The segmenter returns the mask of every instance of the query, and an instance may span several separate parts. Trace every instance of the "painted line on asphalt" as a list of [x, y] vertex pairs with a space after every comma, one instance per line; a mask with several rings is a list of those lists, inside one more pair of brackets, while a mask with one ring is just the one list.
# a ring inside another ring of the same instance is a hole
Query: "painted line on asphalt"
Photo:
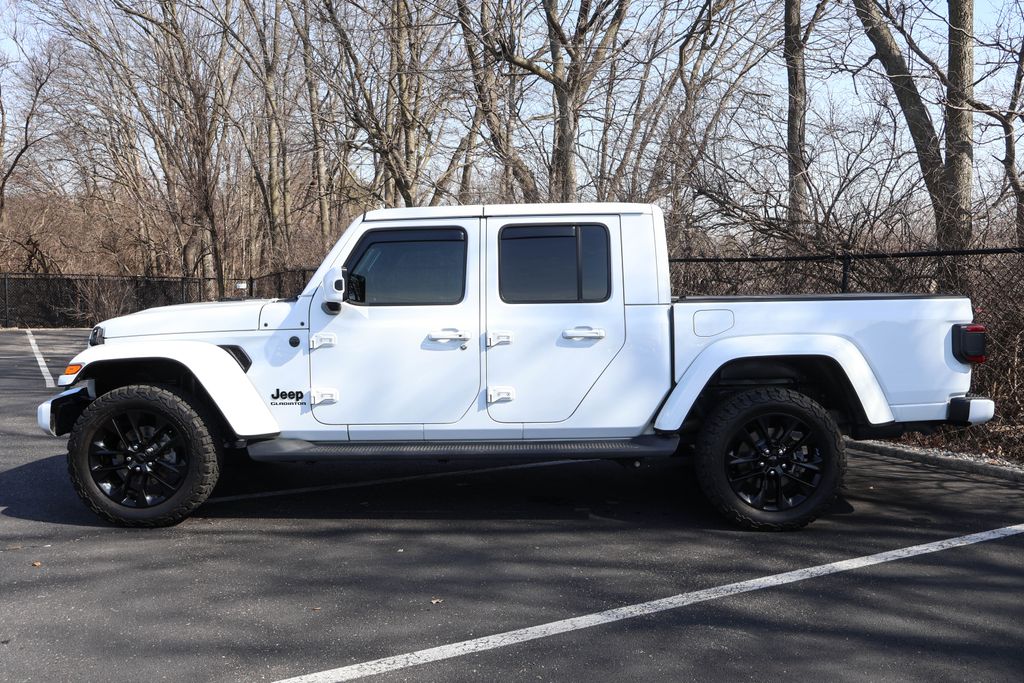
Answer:
[[325, 683], [350, 680], [513, 645], [578, 630], [657, 613], [744, 593], [905, 559], [926, 554], [1004, 538], [1024, 533], [1024, 523], [982, 532], [825, 564], [650, 601], [478, 638], [282, 680], [277, 683]]
[[207, 499], [204, 505], [227, 502], [327, 491], [358, 488], [420, 480], [440, 479], [461, 476], [555, 466], [576, 463], [595, 462], [600, 459], [568, 459], [561, 460], [510, 465], [478, 469], [465, 469], [452, 471], [421, 474], [344, 483], [270, 491], [215, 497]]
[[34, 337], [30, 329], [25, 329], [28, 339], [41, 373], [42, 373], [46, 387], [53, 389], [56, 385], [41, 353]]

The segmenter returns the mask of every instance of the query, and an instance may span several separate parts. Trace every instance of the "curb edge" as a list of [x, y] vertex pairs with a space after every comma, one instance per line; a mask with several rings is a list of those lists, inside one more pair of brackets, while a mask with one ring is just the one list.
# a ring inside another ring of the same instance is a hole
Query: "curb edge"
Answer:
[[1008, 467], [975, 461], [954, 456], [925, 452], [910, 447], [869, 441], [857, 441], [850, 439], [845, 440], [848, 448], [857, 451], [894, 457], [912, 461], [970, 473], [986, 475], [1018, 483], [1024, 483], [1024, 471]]

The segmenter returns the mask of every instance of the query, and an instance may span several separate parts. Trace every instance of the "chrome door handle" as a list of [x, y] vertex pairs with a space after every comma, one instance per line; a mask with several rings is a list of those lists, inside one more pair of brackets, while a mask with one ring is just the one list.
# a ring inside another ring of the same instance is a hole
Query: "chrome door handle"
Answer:
[[433, 331], [428, 334], [428, 339], [432, 341], [452, 341], [465, 342], [470, 340], [470, 333], [453, 329], [446, 329], [444, 330]]
[[569, 340], [596, 339], [604, 339], [606, 335], [605, 329], [584, 327], [577, 327], [571, 329], [563, 330], [562, 335], [563, 338]]

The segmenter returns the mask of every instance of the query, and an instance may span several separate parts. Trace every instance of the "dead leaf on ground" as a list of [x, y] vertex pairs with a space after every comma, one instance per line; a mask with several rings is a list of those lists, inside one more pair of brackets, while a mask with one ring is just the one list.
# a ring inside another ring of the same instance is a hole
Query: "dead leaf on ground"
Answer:
[[37, 568], [41, 566], [43, 564], [39, 561], [34, 561], [33, 563], [32, 561], [32, 566]]
[[431, 598], [431, 603], [432, 605], [436, 605], [443, 602], [444, 600], [440, 598]]

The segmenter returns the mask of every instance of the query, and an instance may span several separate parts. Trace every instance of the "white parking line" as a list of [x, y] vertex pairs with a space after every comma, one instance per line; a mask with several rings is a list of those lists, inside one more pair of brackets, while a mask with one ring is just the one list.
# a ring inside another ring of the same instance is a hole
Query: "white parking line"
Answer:
[[1024, 533], [1024, 523], [987, 531], [835, 562], [683, 594], [492, 635], [287, 679], [277, 683], [324, 683], [350, 680], [521, 643], [573, 631], [679, 608], [693, 604], [820, 577], [1011, 536]]
[[336, 490], [357, 488], [419, 480], [426, 480], [487, 473], [544, 467], [576, 463], [594, 462], [596, 459], [572, 459], [518, 464], [478, 469], [468, 469], [362, 481], [269, 491], [208, 498], [205, 504], [264, 498]]
[[31, 347], [34, 354], [41, 373], [42, 373], [46, 387], [53, 388], [56, 386], [52, 376], [47, 367], [44, 359], [39, 349], [35, 339], [30, 329], [25, 329]]

